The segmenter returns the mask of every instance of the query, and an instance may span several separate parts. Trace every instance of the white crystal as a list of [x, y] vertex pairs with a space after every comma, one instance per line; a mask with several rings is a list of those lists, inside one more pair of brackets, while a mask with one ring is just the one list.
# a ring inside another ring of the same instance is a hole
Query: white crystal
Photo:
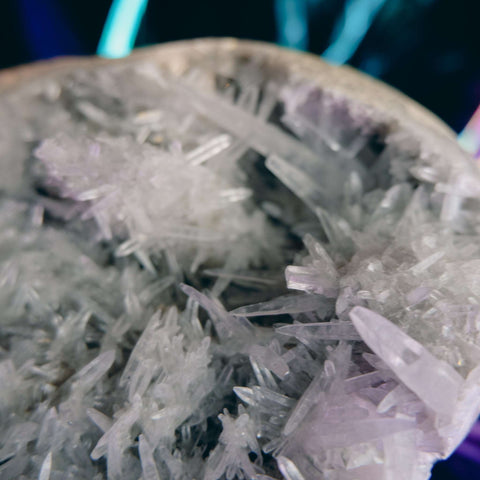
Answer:
[[237, 58], [235, 48], [210, 56], [195, 47], [187, 60], [182, 57], [168, 69], [148, 59], [58, 74], [0, 95], [0, 150], [3, 172], [0, 182], [0, 384], [0, 478], [104, 478], [113, 479], [197, 479], [316, 480], [426, 480], [433, 462], [450, 454], [468, 432], [480, 411], [480, 212], [480, 176], [477, 166], [437, 129], [413, 115], [378, 109], [337, 90], [335, 84], [321, 87], [297, 75], [296, 65], [280, 72], [267, 57]]
[[38, 480], [49, 480], [51, 472], [52, 464], [52, 452], [50, 451], [45, 458], [43, 462], [39, 473]]

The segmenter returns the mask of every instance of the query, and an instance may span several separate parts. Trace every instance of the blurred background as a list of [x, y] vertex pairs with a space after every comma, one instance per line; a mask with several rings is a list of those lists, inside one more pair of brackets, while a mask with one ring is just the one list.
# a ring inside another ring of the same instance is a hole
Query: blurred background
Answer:
[[[230, 0], [117, 0], [115, 3], [145, 10], [136, 37], [136, 46], [181, 39], [208, 36], [231, 36], [275, 42], [321, 55], [336, 63], [347, 63], [389, 83], [429, 108], [458, 132], [462, 130], [480, 103], [480, 0]], [[95, 54], [113, 0], [1, 0], [0, 29], [0, 68], [61, 55], [78, 55]]]
[[[33, 61], [64, 55], [91, 55], [96, 53], [109, 57], [120, 57], [127, 54], [132, 47], [183, 39], [208, 36], [229, 36], [267, 41], [318, 54], [328, 61], [337, 64], [347, 63], [399, 89], [435, 113], [460, 134], [460, 139], [469, 150], [478, 155], [480, 147], [480, 113], [469, 123], [480, 102], [480, 0], [156, 0], [1, 0], [0, 29], [0, 69]], [[449, 460], [438, 463], [434, 469], [432, 480], [480, 479], [480, 427], [478, 423], [470, 436]]]

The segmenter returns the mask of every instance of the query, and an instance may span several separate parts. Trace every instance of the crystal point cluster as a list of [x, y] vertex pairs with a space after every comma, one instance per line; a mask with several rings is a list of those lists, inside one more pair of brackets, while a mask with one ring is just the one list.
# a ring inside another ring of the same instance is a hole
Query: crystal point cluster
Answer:
[[232, 60], [200, 55], [179, 73], [145, 60], [76, 70], [32, 82], [0, 96], [0, 147], [2, 175], [0, 186], [0, 478], [4, 479], [215, 480], [427, 480], [433, 462], [449, 455], [467, 434], [480, 409], [480, 171], [448, 138], [412, 115], [403, 123], [301, 76], [269, 67], [261, 56]]

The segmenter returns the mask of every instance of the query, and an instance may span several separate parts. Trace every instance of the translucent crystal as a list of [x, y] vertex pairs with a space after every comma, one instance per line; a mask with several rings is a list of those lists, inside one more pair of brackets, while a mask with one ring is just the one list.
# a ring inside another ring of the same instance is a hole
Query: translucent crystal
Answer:
[[238, 55], [232, 47], [212, 53], [196, 47], [170, 65], [157, 63], [154, 57], [54, 74], [0, 94], [0, 154], [3, 162], [0, 191], [0, 478], [74, 478], [144, 480], [236, 479], [275, 480], [427, 480], [433, 461], [448, 456], [468, 433], [480, 410], [480, 175], [478, 169], [438, 125], [418, 109], [386, 99], [365, 96], [362, 81], [342, 89], [342, 73], [300, 74], [295, 63], [284, 68], [267, 55]]

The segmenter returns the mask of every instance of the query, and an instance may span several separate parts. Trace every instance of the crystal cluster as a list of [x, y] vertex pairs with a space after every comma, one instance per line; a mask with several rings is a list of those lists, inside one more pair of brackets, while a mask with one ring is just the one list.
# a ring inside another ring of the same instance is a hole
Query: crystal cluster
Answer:
[[447, 139], [428, 131], [420, 142], [422, 122], [399, 126], [361, 102], [356, 103], [297, 75], [271, 71], [256, 57], [225, 64], [204, 58], [175, 73], [146, 60], [80, 70], [32, 82], [0, 97], [0, 151], [2, 166], [0, 185], [0, 471], [1, 479], [144, 479], [427, 480], [433, 461], [448, 456], [465, 436], [480, 411], [480, 171]]

